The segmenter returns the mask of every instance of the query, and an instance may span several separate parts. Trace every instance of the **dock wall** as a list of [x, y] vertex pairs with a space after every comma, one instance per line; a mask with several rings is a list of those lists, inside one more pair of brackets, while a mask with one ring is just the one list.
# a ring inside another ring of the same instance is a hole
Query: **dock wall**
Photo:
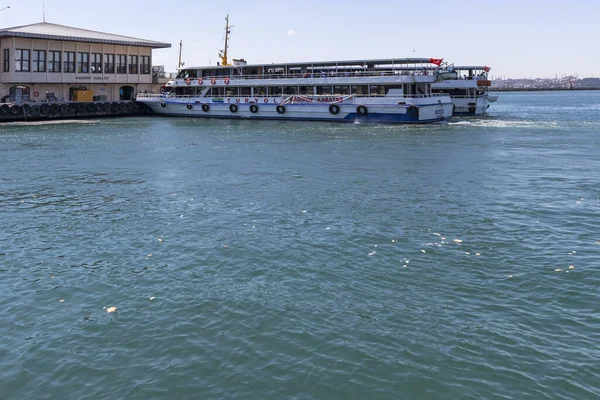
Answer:
[[133, 101], [115, 101], [111, 102], [63, 102], [41, 103], [25, 103], [21, 105], [13, 104], [0, 104], [0, 122], [26, 121], [33, 120], [49, 120], [62, 119], [85, 118], [105, 116], [119, 116], [142, 115], [149, 113], [149, 109], [144, 104]]

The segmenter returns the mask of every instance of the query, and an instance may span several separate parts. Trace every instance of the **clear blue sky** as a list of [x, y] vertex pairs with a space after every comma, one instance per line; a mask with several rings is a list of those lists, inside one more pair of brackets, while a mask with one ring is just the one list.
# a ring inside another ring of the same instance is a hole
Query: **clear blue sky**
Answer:
[[[539, 0], [480, 0], [412, 1], [390, 0], [369, 1], [261, 0], [244, 1], [160, 0], [105, 0], [96, 2], [76, 0], [45, 0], [46, 21], [54, 23], [171, 43], [173, 48], [154, 51], [154, 65], [163, 64], [169, 72], [176, 69], [180, 40], [184, 41], [183, 58], [187, 66], [215, 64], [224, 36], [224, 17], [229, 12], [232, 28], [230, 56], [244, 58], [250, 63], [396, 57], [442, 57], [457, 64], [491, 65], [493, 77], [549, 77], [559, 74], [600, 77], [600, 22], [600, 0], [545, 1]], [[0, 12], [0, 27], [7, 27], [42, 22], [42, 0], [0, 0], [0, 8], [9, 5], [10, 9]]]

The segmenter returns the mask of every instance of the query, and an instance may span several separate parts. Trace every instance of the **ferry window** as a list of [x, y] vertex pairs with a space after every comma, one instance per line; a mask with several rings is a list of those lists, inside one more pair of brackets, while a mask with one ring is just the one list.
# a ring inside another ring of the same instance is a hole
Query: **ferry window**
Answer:
[[92, 73], [101, 73], [102, 71], [102, 54], [98, 53], [92, 53], [91, 56], [91, 69]]
[[227, 87], [226, 90], [226, 96], [229, 97], [234, 97], [238, 96], [238, 88], [236, 87]]
[[108, 74], [114, 74], [115, 70], [115, 55], [113, 54], [104, 54], [104, 72]]
[[5, 72], [9, 72], [10, 70], [10, 50], [8, 49], [4, 49], [4, 54], [3, 61], [4, 67], [3, 71]]
[[20, 49], [15, 49], [15, 60], [16, 62], [15, 71], [20, 72], [30, 72], [30, 50]]
[[63, 72], [68, 73], [74, 73], [75, 71], [75, 52], [66, 52], [64, 53]]
[[150, 56], [140, 56], [140, 73], [143, 74], [150, 74]]
[[254, 87], [253, 90], [253, 95], [256, 96], [265, 96], [267, 95], [267, 91], [266, 87]]
[[129, 55], [129, 74], [138, 74], [138, 56], [136, 55]]
[[223, 87], [213, 87], [212, 90], [212, 96], [217, 97], [224, 97], [225, 95], [225, 88]]
[[182, 70], [178, 73], [177, 78], [188, 78], [189, 76], [189, 71], [187, 70]]
[[246, 97], [251, 96], [251, 88], [249, 87], [240, 87], [239, 90], [239, 94], [240, 96], [244, 96]]
[[33, 50], [32, 65], [32, 71], [35, 72], [45, 72], [46, 70], [46, 51], [42, 50]]
[[383, 86], [371, 85], [370, 88], [370, 96], [381, 96], [385, 95], [385, 87]]
[[122, 54], [118, 54], [117, 57], [117, 74], [126, 74], [127, 72], [126, 59], [126, 55]]
[[313, 87], [311, 86], [300, 86], [299, 89], [299, 94], [302, 95], [313, 95], [314, 93]]
[[294, 95], [298, 94], [298, 87], [294, 86], [288, 86], [283, 88], [284, 90], [284, 94], [287, 95]]
[[212, 88], [209, 88], [205, 95], [205, 97], [211, 97], [212, 95]]
[[282, 94], [282, 87], [276, 86], [274, 87], [268, 87], [268, 95], [271, 96], [281, 96]]
[[317, 86], [317, 95], [331, 95], [332, 93], [332, 87], [330, 86]]
[[56, 73], [57, 72], [61, 72], [61, 52], [59, 51], [49, 51], [48, 67], [48, 71]]
[[354, 94], [361, 96], [366, 96], [368, 93], [368, 86], [366, 85], [360, 85], [356, 86], [354, 85], [352, 86], [351, 87], [351, 93]]
[[[199, 96], [200, 96], [205, 88], [201, 87], [197, 87], [196, 89], [197, 89], [196, 95]], [[209, 90], [210, 92], [210, 89]]]
[[403, 89], [402, 85], [386, 85], [384, 88], [385, 93], [387, 94], [391, 91], [389, 90], [393, 90], [394, 93], [398, 93]]
[[89, 53], [78, 53], [77, 56], [77, 72], [80, 73], [88, 73], [89, 71]]
[[333, 89], [333, 94], [342, 95], [346, 95], [350, 93], [350, 87], [348, 86], [334, 86]]

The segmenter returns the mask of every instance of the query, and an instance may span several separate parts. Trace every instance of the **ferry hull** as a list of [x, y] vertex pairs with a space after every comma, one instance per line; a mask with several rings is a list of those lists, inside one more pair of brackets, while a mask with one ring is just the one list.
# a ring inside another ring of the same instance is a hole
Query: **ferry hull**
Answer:
[[[339, 112], [332, 114], [329, 109], [330, 104], [283, 104], [284, 110], [280, 108], [278, 113], [277, 104], [269, 104], [257, 105], [258, 109], [254, 114], [250, 108], [252, 104], [221, 103], [189, 103], [185, 104], [177, 102], [161, 101], [143, 101], [146, 99], [137, 99], [146, 104], [154, 113], [162, 115], [207, 118], [247, 119], [268, 120], [292, 120], [315, 121], [348, 122], [397, 123], [414, 124], [438, 122], [448, 119], [452, 116], [453, 107], [451, 102], [437, 104], [421, 105], [410, 110], [406, 107], [394, 105], [366, 105], [367, 113], [361, 115], [356, 104], [338, 104]], [[234, 112], [229, 108], [234, 104], [238, 109]], [[208, 105], [208, 111], [203, 111], [202, 104]]]

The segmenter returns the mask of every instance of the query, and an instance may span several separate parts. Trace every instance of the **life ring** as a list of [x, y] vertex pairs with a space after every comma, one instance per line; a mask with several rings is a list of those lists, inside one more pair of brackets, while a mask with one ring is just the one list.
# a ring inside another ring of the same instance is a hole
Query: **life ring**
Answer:
[[251, 105], [250, 106], [250, 112], [253, 113], [257, 113], [259, 109], [257, 105], [253, 104]]
[[39, 97], [39, 91], [38, 93], [37, 91], [33, 93], [34, 97]]
[[230, 104], [229, 108], [230, 112], [235, 113], [238, 111], [238, 106], [235, 104]]
[[329, 107], [329, 112], [334, 115], [336, 115], [340, 112], [340, 108], [339, 106], [335, 104], [331, 104]]
[[286, 110], [285, 106], [281, 105], [278, 105], [276, 108], [277, 113], [280, 114], [284, 114]]
[[166, 103], [162, 102], [161, 105], [161, 107], [166, 108]]
[[201, 78], [200, 77], [197, 81], [198, 85], [201, 85], [199, 86], [203, 85], [203, 79]]
[[192, 110], [193, 107], [192, 104], [187, 104], [187, 106], [186, 106], [188, 110]]
[[165, 92], [165, 88], [163, 87], [160, 88], [160, 93], [164, 93]]
[[224, 79], [224, 84], [227, 85], [230, 83], [230, 79], [227, 77], [225, 78]]
[[366, 106], [362, 105], [359, 105], [356, 110], [359, 115], [363, 115], [363, 116], [368, 114], [368, 110]]
[[207, 104], [202, 104], [202, 108], [203, 112], [208, 112], [210, 110], [210, 106]]
[[412, 117], [418, 117], [418, 110], [416, 106], [409, 106], [407, 109], [407, 115], [411, 116]]
[[186, 84], [189, 85], [191, 84], [191, 80], [188, 78], [186, 78], [185, 81]]
[[215, 85], [216, 83], [216, 78], [212, 77], [210, 83], [211, 81], [211, 85]]

